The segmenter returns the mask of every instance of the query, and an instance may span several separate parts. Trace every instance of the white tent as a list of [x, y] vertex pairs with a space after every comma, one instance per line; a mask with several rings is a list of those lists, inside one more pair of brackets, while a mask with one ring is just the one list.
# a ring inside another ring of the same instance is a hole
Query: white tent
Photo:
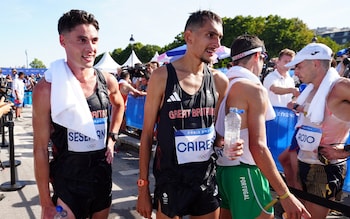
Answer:
[[100, 61], [96, 64], [93, 66], [98, 69], [99, 69], [112, 73], [117, 73], [117, 69], [121, 67], [118, 63], [114, 61], [112, 57], [110, 56], [109, 52], [105, 52], [103, 56]]
[[122, 66], [124, 66], [135, 67], [133, 66], [137, 63], [142, 63], [136, 55], [133, 49], [132, 52], [128, 59]]
[[155, 54], [153, 57], [150, 61], [150, 62], [154, 61], [158, 62], [158, 60], [159, 54], [157, 50]]

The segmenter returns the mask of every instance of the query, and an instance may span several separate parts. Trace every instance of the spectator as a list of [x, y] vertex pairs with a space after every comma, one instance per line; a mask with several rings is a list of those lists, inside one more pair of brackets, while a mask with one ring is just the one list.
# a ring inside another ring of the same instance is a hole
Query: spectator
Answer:
[[[120, 75], [119, 86], [120, 92], [123, 98], [124, 102], [124, 108], [126, 112], [127, 104], [127, 99], [129, 94], [136, 97], [139, 96], [143, 96], [147, 95], [147, 93], [143, 91], [138, 90], [132, 86], [130, 78], [130, 73], [127, 71], [129, 70], [123, 70]], [[126, 131], [126, 116], [124, 111], [124, 113], [123, 120], [120, 129], [122, 131]]]
[[14, 96], [15, 115], [15, 121], [23, 121], [23, 119], [21, 116], [21, 114], [23, 106], [24, 96], [25, 88], [24, 79], [25, 75], [24, 72], [20, 72], [19, 71], [18, 76], [14, 81], [13, 84], [14, 84], [12, 92], [13, 98]]
[[288, 103], [295, 97], [299, 96], [299, 91], [296, 87], [293, 79], [289, 73], [289, 68], [285, 67], [284, 65], [291, 61], [295, 55], [295, 51], [288, 49], [284, 49], [280, 51], [278, 59], [275, 64], [275, 70], [266, 76], [263, 82], [264, 87], [268, 90], [268, 94], [270, 102], [274, 106], [282, 107], [286, 107]]
[[147, 73], [145, 73], [141, 78], [140, 85], [138, 89], [138, 90], [146, 92], [147, 91], [148, 83], [150, 75]]

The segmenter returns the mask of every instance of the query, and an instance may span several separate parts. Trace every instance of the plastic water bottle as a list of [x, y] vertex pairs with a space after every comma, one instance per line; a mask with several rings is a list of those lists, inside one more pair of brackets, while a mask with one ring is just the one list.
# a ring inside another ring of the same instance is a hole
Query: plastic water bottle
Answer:
[[67, 217], [67, 211], [63, 209], [63, 207], [59, 205], [57, 206], [56, 207], [56, 212], [57, 212], [55, 216], [54, 215], [54, 219], [63, 219]]
[[224, 145], [224, 155], [230, 159], [234, 159], [235, 157], [236, 156], [232, 155], [229, 149], [232, 148], [232, 144], [233, 144], [240, 138], [241, 118], [240, 114], [244, 111], [243, 110], [239, 110], [235, 107], [230, 107], [229, 112], [225, 117], [225, 124]]

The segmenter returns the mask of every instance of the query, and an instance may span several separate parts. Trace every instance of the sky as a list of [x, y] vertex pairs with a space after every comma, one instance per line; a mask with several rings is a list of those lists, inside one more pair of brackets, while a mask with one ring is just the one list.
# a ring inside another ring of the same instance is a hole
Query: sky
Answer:
[[183, 31], [187, 19], [190, 13], [199, 10], [211, 10], [223, 17], [233, 18], [238, 15], [255, 17], [260, 16], [277, 15], [283, 18], [300, 18], [311, 30], [320, 27], [349, 27], [349, 22], [345, 15], [349, 14], [349, 9], [343, 1], [316, 0], [295, 0], [291, 1], [271, 0], [246, 0], [242, 1], [234, 0], [98, 0], [14, 0], [8, 1], [2, 0], [0, 11], [0, 67], [24, 67], [36, 58], [42, 61], [48, 67], [54, 60], [65, 58], [65, 51], [59, 44], [57, 28], [57, 23], [62, 14], [72, 9], [82, 9], [94, 14], [100, 25], [98, 55], [119, 48], [125, 49], [128, 45], [132, 33], [135, 41], [147, 45], [157, 45], [162, 47], [174, 41], [175, 37]]

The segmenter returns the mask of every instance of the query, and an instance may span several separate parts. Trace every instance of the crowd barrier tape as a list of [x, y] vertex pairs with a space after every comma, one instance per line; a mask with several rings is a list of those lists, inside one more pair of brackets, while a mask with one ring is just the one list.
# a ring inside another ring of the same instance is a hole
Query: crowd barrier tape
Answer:
[[141, 130], [142, 130], [143, 126], [144, 114], [144, 105], [146, 97], [147, 96], [143, 96], [135, 97], [129, 94], [127, 99], [126, 114], [126, 124], [127, 126]]

